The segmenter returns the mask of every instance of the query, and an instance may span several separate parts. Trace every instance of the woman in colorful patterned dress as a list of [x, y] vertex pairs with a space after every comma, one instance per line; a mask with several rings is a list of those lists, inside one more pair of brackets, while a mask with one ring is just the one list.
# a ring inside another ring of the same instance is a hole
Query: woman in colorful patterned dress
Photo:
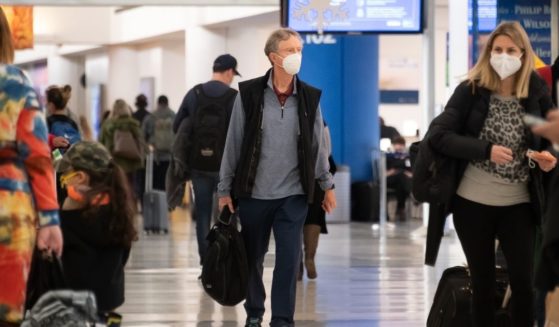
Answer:
[[14, 53], [10, 30], [4, 13], [0, 7], [0, 277], [0, 326], [18, 326], [23, 316], [27, 277], [30, 265], [32, 251], [36, 241], [39, 249], [48, 251], [60, 256], [62, 251], [62, 237], [59, 225], [58, 207], [56, 198], [53, 167], [51, 161], [45, 118], [40, 108], [37, 96], [29, 81], [20, 69], [12, 65]]

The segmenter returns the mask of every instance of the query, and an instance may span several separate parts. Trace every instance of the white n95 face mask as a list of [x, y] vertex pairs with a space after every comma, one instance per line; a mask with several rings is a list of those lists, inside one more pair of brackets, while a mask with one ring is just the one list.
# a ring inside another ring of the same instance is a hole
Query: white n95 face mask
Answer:
[[282, 66], [286, 72], [290, 75], [294, 75], [298, 73], [300, 69], [302, 60], [302, 54], [300, 53], [295, 53], [289, 55], [284, 58], [283, 57], [283, 62]]
[[502, 81], [503, 80], [510, 76], [514, 74], [521, 68], [522, 64], [520, 57], [509, 55], [505, 53], [498, 54], [494, 53], [491, 53], [490, 63], [492, 67], [500, 77]]

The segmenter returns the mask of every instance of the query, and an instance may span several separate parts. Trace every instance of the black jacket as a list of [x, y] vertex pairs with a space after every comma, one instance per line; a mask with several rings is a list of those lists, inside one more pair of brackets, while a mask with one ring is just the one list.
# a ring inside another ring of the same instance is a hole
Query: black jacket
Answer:
[[[543, 238], [541, 246], [541, 256], [538, 261], [539, 263], [536, 274], [536, 287], [542, 290], [549, 291], [553, 290], [559, 283], [559, 170], [556, 170], [553, 178], [548, 189], [550, 200], [544, 217], [543, 228]], [[551, 70], [551, 78], [552, 100], [557, 101], [557, 86], [555, 82], [559, 80], [559, 58], [558, 56], [550, 68]]]
[[64, 271], [69, 287], [76, 290], [92, 290], [97, 298], [97, 307], [100, 312], [112, 310], [124, 303], [124, 267], [128, 258], [130, 249], [123, 246], [110, 243], [108, 228], [112, 214], [110, 206], [101, 206], [94, 217], [83, 217], [84, 209], [72, 210], [61, 210], [61, 224], [64, 240], [64, 244], [62, 260]]
[[[455, 186], [457, 187], [469, 162], [473, 160], [485, 160], [490, 158], [492, 144], [488, 141], [478, 139], [488, 113], [491, 91], [483, 87], [465, 81], [458, 85], [442, 113], [433, 120], [430, 127], [430, 136], [428, 140], [434, 150], [450, 157], [458, 159], [456, 175], [448, 178], [455, 178]], [[520, 103], [528, 114], [544, 117], [553, 106], [545, 83], [536, 73], [532, 73], [530, 80], [529, 94], [527, 98], [521, 99]], [[427, 240], [426, 259], [435, 257], [439, 247], [429, 247], [430, 242], [436, 244], [440, 243], [445, 218], [452, 210], [451, 204], [438, 204], [430, 210]], [[543, 179], [544, 173], [539, 169], [530, 169], [530, 177], [529, 190], [536, 223], [540, 223], [542, 215], [545, 210], [546, 200], [545, 188]], [[551, 144], [546, 140], [532, 133], [527, 128], [527, 144], [529, 148], [540, 151], [548, 148]]]
[[549, 291], [553, 290], [559, 283], [559, 196], [559, 170], [556, 170], [549, 189], [549, 203], [542, 228], [544, 232], [541, 249], [541, 256], [536, 274], [536, 287], [542, 290]]
[[146, 110], [146, 108], [139, 108], [138, 110], [133, 113], [132, 112], [132, 117], [138, 121], [141, 126], [143, 122], [146, 117], [150, 115], [149, 111]]
[[[263, 117], [264, 99], [264, 94], [271, 71], [270, 69], [264, 76], [254, 79], [239, 83], [239, 88], [245, 116], [245, 124], [243, 141], [239, 163], [237, 167], [233, 184], [233, 194], [237, 198], [250, 196], [254, 185], [261, 150], [262, 134], [261, 126]], [[308, 202], [312, 203], [314, 197], [315, 177], [315, 164], [317, 159], [312, 154], [312, 142], [314, 122], [320, 99], [321, 91], [303, 82], [297, 77], [296, 83], [298, 107], [299, 125], [301, 133], [298, 143], [299, 170], [303, 189], [307, 195]]]

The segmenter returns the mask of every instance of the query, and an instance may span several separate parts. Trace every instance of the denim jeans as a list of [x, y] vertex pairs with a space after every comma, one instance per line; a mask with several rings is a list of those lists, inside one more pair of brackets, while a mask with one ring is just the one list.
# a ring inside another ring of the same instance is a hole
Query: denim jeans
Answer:
[[239, 203], [239, 214], [242, 227], [242, 233], [246, 248], [249, 266], [249, 283], [246, 301], [244, 305], [248, 317], [261, 318], [264, 313], [264, 304], [266, 296], [265, 288], [262, 279], [264, 258], [268, 248], [271, 234], [273, 231], [276, 246], [275, 263], [273, 275], [271, 300], [272, 316], [271, 327], [295, 326], [293, 320], [295, 307], [297, 276], [300, 261], [303, 227], [307, 213], [308, 206], [305, 195], [296, 195], [280, 199], [270, 200], [261, 200], [249, 198], [240, 198]]
[[217, 185], [219, 181], [219, 172], [212, 172], [192, 171], [192, 180], [194, 192], [195, 215], [196, 221], [196, 230], [198, 245], [198, 249], [201, 265], [208, 247], [208, 242], [206, 238], [209, 232], [214, 213], [214, 195], [217, 189]]

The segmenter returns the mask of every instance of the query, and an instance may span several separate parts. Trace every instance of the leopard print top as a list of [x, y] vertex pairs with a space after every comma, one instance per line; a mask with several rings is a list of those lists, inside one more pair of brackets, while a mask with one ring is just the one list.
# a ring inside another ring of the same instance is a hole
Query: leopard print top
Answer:
[[488, 114], [481, 132], [479, 138], [490, 142], [497, 145], [501, 145], [510, 148], [513, 152], [513, 160], [505, 165], [497, 165], [489, 160], [477, 161], [473, 162], [474, 166], [483, 170], [509, 183], [526, 183], [529, 179], [529, 166], [525, 155], [528, 149], [526, 139], [526, 129], [522, 121], [525, 110], [520, 104], [517, 98], [492, 95], [490, 99]]

